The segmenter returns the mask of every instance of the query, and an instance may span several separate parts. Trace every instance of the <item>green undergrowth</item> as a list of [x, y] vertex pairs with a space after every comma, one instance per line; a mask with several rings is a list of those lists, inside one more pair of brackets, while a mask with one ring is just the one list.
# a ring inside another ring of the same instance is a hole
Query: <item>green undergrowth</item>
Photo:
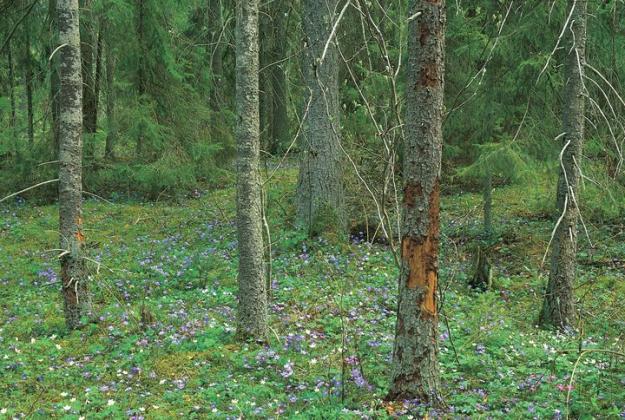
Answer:
[[[336, 418], [380, 418], [405, 415], [451, 418], [566, 418], [619, 418], [625, 410], [625, 369], [623, 364], [625, 320], [625, 244], [622, 226], [588, 222], [589, 240], [581, 233], [580, 276], [575, 290], [583, 320], [578, 331], [560, 335], [535, 327], [547, 271], [541, 264], [554, 221], [553, 216], [537, 210], [533, 202], [553, 202], [548, 188], [519, 186], [494, 189], [496, 239], [491, 256], [494, 272], [494, 289], [484, 293], [471, 292], [465, 284], [471, 275], [472, 247], [480, 232], [480, 195], [464, 193], [442, 198], [442, 226], [440, 356], [446, 408], [436, 411], [412, 401], [385, 403], [394, 328], [397, 270], [390, 249], [353, 238], [347, 243], [307, 238], [293, 228], [295, 170], [284, 170], [271, 180], [268, 196], [272, 246], [272, 289], [269, 344], [262, 346], [234, 341], [236, 315], [236, 242], [232, 188], [206, 193], [180, 204], [86, 201], [84, 214], [96, 318], [78, 332], [68, 333], [64, 326], [57, 274], [57, 207], [15, 203], [0, 209], [0, 417], [67, 418], [237, 418], [241, 417]], [[142, 305], [153, 314], [155, 322], [144, 330], [138, 322]]]

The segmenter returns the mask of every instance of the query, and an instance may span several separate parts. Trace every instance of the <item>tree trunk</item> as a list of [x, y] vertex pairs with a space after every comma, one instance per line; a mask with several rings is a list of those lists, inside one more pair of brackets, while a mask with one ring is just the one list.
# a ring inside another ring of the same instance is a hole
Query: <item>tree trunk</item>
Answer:
[[248, 340], [265, 341], [267, 336], [267, 300], [264, 275], [262, 225], [261, 185], [259, 163], [260, 140], [259, 135], [259, 79], [258, 0], [242, 0], [237, 3], [236, 50], [236, 98], [238, 121], [236, 129], [237, 155], [237, 222], [239, 257], [238, 283], [239, 287], [239, 300], [237, 333], [240, 339]]
[[59, 43], [66, 46], [60, 49], [60, 110], [59, 203], [60, 225], [60, 248], [64, 250], [64, 254], [61, 258], [61, 275], [65, 309], [66, 322], [69, 329], [77, 328], [80, 324], [80, 318], [88, 311], [90, 304], [87, 288], [83, 248], [85, 239], [82, 230], [82, 141], [81, 137], [82, 123], [82, 86], [78, 0], [57, 0]]
[[[59, 149], [59, 126], [60, 114], [59, 91], [60, 82], [58, 68], [58, 51], [49, 62], [50, 80], [50, 100], [52, 124], [52, 139], [54, 151], [54, 159], [58, 159]], [[48, 5], [51, 25], [50, 29], [51, 35], [50, 37], [51, 53], [57, 44], [56, 0], [49, 0]]]
[[484, 231], [483, 233], [485, 238], [489, 238], [492, 234], [492, 177], [489, 173], [484, 180], [483, 191], [483, 227]]
[[579, 202], [578, 187], [580, 175], [579, 165], [582, 159], [582, 151], [584, 136], [584, 118], [585, 106], [583, 76], [585, 62], [586, 20], [587, 0], [569, 0], [570, 7], [574, 7], [570, 22], [571, 28], [566, 31], [570, 43], [566, 50], [568, 54], [565, 70], [565, 92], [563, 116], [563, 146], [562, 161], [560, 166], [557, 195], [557, 209], [562, 218], [556, 229], [552, 243], [551, 258], [551, 270], [540, 316], [540, 324], [546, 327], [554, 327], [562, 330], [574, 326], [576, 319], [574, 304], [573, 286], [576, 276], [577, 230], [579, 215]]
[[285, 1], [274, 1], [273, 6], [272, 14], [274, 21], [274, 38], [279, 41], [273, 43], [272, 64], [270, 70], [273, 91], [272, 98], [273, 98], [271, 130], [270, 136], [271, 140], [268, 151], [272, 154], [276, 154], [289, 143], [289, 126], [287, 106], [287, 81], [286, 74], [284, 70], [286, 63], [283, 61], [286, 57], [288, 43], [279, 40], [286, 40], [288, 35], [288, 21], [286, 17], [288, 13]]
[[268, 151], [271, 147], [273, 141], [272, 136], [273, 114], [273, 95], [274, 91], [272, 82], [271, 65], [273, 61], [274, 37], [274, 23], [270, 8], [270, 3], [260, 16], [260, 37], [261, 41], [260, 48], [260, 67], [262, 70], [260, 73], [260, 122], [261, 146], [263, 151]]
[[92, 134], [96, 132], [97, 118], [97, 102], [95, 97], [93, 69], [94, 65], [94, 43], [92, 13], [91, 9], [92, 5], [92, 0], [82, 0], [81, 13], [83, 17], [80, 31], [81, 41], [82, 74], [83, 82], [83, 128], [85, 134]]
[[302, 157], [298, 182], [297, 201], [297, 215], [299, 223], [305, 228], [311, 236], [334, 229], [343, 232], [346, 227], [346, 220], [341, 166], [343, 161], [340, 143], [340, 114], [338, 88], [338, 55], [335, 41], [330, 42], [323, 63], [321, 58], [332, 29], [337, 4], [337, 0], [307, 0], [303, 6], [303, 21], [307, 47], [305, 55], [304, 74], [306, 85], [312, 97], [304, 126], [301, 147]]
[[211, 79], [210, 100], [211, 108], [214, 112], [218, 112], [220, 103], [219, 96], [219, 92], [221, 85], [223, 73], [223, 46], [225, 42], [224, 35], [224, 24], [223, 20], [220, 0], [208, 0], [207, 28], [209, 28], [207, 42], [206, 52], [211, 69]]
[[10, 103], [11, 111], [10, 124], [13, 130], [13, 134], [15, 138], [16, 132], [16, 113], [15, 90], [15, 80], [13, 62], [12, 56], [11, 45], [10, 40], [7, 45], [7, 52], [9, 84], [9, 89]]
[[[137, 0], [136, 4], [137, 12], [137, 36], [139, 48], [139, 55], [144, 58], [146, 53], [145, 42], [144, 23], [145, 17], [144, 0]], [[144, 60], [139, 60], [137, 71], [137, 89], [140, 103], [143, 103], [144, 99], [143, 96], [146, 94]], [[136, 155], [139, 159], [143, 155], [144, 145], [144, 135], [142, 123], [140, 121], [139, 132], [136, 145]]]
[[115, 159], [114, 147], [117, 135], [117, 127], [115, 111], [115, 89], [114, 84], [115, 58], [112, 49], [112, 40], [107, 31], [108, 38], [105, 46], [106, 84], [106, 104], [107, 126], [107, 134], [105, 148], [105, 158], [111, 160]]
[[406, 97], [406, 137], [404, 143], [404, 160], [403, 164], [404, 190], [399, 294], [390, 388], [387, 400], [417, 399], [421, 402], [437, 406], [442, 402], [438, 356], [438, 321], [436, 297], [438, 270], [440, 183], [444, 81], [444, 41], [446, 14], [444, 0], [411, 0], [410, 15], [422, 13], [409, 23], [408, 68], [408, 79]]
[[102, 68], [102, 25], [100, 24], [98, 31], [96, 47], [95, 56], [96, 61], [95, 65], [94, 88], [94, 109], [93, 122], [94, 132], [97, 131], [97, 121], [98, 109], [100, 93], [100, 87]]
[[33, 102], [33, 74], [31, 54], [31, 50], [30, 35], [28, 27], [26, 27], [26, 38], [24, 56], [24, 69], [27, 106], [27, 129], [29, 144], [31, 147], [31, 151], [34, 144], [34, 125]]

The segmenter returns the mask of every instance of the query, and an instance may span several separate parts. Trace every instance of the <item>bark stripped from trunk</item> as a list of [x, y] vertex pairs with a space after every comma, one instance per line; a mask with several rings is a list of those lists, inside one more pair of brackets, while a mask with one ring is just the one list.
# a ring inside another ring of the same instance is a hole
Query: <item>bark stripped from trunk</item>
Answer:
[[90, 302], [87, 291], [85, 268], [82, 252], [85, 239], [82, 230], [82, 143], [81, 139], [82, 121], [82, 86], [78, 0], [57, 0], [59, 43], [65, 47], [60, 49], [60, 120], [59, 133], [60, 137], [59, 176], [60, 248], [65, 251], [61, 259], [61, 275], [67, 327], [71, 329], [77, 328], [80, 324], [80, 318], [88, 311]]
[[342, 152], [340, 148], [340, 112], [338, 92], [338, 51], [334, 40], [329, 44], [324, 61], [320, 62], [325, 46], [330, 35], [337, 8], [337, 0], [306, 0], [303, 5], [303, 16], [306, 39], [306, 50], [304, 68], [305, 81], [312, 98], [304, 126], [301, 146], [302, 154], [298, 184], [297, 212], [299, 223], [305, 227], [311, 235], [334, 229], [345, 230], [346, 224], [341, 164], [342, 164]]
[[436, 406], [442, 402], [438, 361], [438, 321], [436, 297], [438, 269], [440, 187], [444, 77], [444, 56], [445, 4], [443, 0], [411, 0], [411, 14], [422, 13], [410, 23], [408, 51], [409, 55], [406, 128], [406, 138], [404, 142], [404, 189], [401, 264], [396, 329], [391, 376], [391, 384], [387, 400], [415, 399]]
[[240, 339], [246, 340], [265, 341], [267, 337], [267, 297], [265, 287], [263, 252], [261, 186], [259, 163], [260, 140], [259, 133], [259, 81], [258, 0], [242, 0], [237, 3], [236, 52], [236, 100], [238, 120], [236, 131], [237, 151], [237, 222], [239, 257], [238, 285], [239, 289], [238, 323], [237, 332]]
[[554, 327], [563, 330], [575, 324], [576, 316], [574, 305], [573, 285], [576, 277], [577, 229], [579, 215], [579, 203], [578, 188], [580, 171], [577, 165], [581, 164], [584, 135], [584, 118], [585, 106], [583, 76], [585, 62], [586, 20], [587, 0], [569, 0], [570, 7], [574, 8], [571, 16], [570, 27], [567, 32], [570, 42], [567, 52], [565, 98], [563, 114], [563, 145], [564, 149], [560, 169], [557, 194], [557, 205], [559, 214], [564, 216], [557, 228], [553, 239], [551, 255], [551, 269], [540, 318], [541, 326]]

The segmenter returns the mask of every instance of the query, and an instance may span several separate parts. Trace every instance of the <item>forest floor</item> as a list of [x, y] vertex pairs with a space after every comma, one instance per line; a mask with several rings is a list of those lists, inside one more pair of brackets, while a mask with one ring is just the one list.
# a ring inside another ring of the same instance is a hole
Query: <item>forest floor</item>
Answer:
[[[273, 178], [268, 197], [273, 246], [273, 285], [270, 309], [271, 335], [268, 347], [235, 342], [236, 251], [233, 188], [218, 190], [180, 204], [86, 201], [85, 222], [97, 320], [78, 332], [66, 333], [57, 276], [57, 207], [15, 203], [0, 210], [0, 418], [15, 416], [79, 418], [223, 418], [227, 417], [350, 418], [410, 415], [449, 418], [551, 418], [580, 417], [619, 418], [625, 414], [625, 236], [623, 226], [587, 225], [595, 247], [592, 253], [581, 234], [580, 276], [576, 292], [584, 321], [580, 333], [556, 334], [535, 327], [547, 271], [539, 268], [555, 221], [531, 209], [534, 200], [552, 200], [542, 190], [529, 197], [524, 187], [500, 187], [494, 192], [498, 241], [493, 248], [494, 288], [484, 294], [469, 290], [466, 284], [472, 269], [471, 250], [480, 232], [480, 196], [466, 192], [442, 198], [442, 226], [440, 356], [447, 409], [436, 412], [413, 401], [384, 404], [394, 330], [397, 270], [389, 248], [355, 239], [344, 245], [320, 239], [309, 240], [292, 228], [292, 195], [297, 173], [286, 169]], [[144, 304], [154, 316], [154, 323], [144, 330], [137, 319]]]

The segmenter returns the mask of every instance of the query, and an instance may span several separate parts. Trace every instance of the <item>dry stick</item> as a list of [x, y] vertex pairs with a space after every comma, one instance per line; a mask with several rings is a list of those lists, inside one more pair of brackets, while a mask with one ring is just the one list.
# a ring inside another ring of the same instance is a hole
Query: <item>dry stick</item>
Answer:
[[[382, 32], [376, 24], [366, 6], [362, 4], [362, 0], [358, 0], [358, 5], [357, 10], [366, 18], [369, 29], [377, 43], [380, 50], [386, 62], [386, 68], [389, 75], [392, 90], [394, 115], [397, 121], [397, 126], [400, 131], [400, 135], [403, 140], [404, 137], [403, 124], [401, 116], [401, 102], [399, 98], [396, 81], [401, 67], [401, 53], [399, 57], [395, 72], [393, 72], [393, 66], [390, 60], [388, 51], [384, 37]], [[390, 166], [390, 171], [385, 179], [383, 194], [382, 210], [390, 226], [390, 218], [387, 213], [385, 205], [386, 184], [390, 178], [393, 189], [397, 222], [397, 231], [401, 232], [401, 216], [398, 190], [395, 179], [395, 170], [394, 165], [396, 153], [395, 148], [391, 148], [391, 152], [389, 156]], [[388, 241], [393, 244], [392, 237]], [[390, 133], [393, 129], [386, 131]]]
[[[554, 228], [546, 249], [541, 263], [541, 267], [543, 266], [546, 260], [549, 250], [558, 228], [565, 216], [567, 212], [568, 200], [568, 191], [565, 197], [564, 205], [563, 207], [563, 211], [556, 224]], [[562, 161], [564, 152], [570, 144], [570, 139], [565, 145], [562, 150], [560, 154], [560, 164], [563, 165]], [[562, 168], [567, 185], [568, 187], [568, 180], [566, 175], [566, 171]], [[557, 137], [559, 137], [565, 134], [564, 133]]]
[[[345, 149], [340, 141], [338, 143], [341, 150], [346, 156], [353, 167], [356, 174], [359, 179], [363, 184], [369, 193], [379, 211], [379, 203], [378, 203], [374, 193], [362, 176], [351, 156], [349, 154]], [[339, 133], [335, 126], [329, 107], [329, 102], [326, 95], [326, 91], [317, 73], [316, 78], [323, 96], [326, 112], [327, 118], [330, 120], [333, 133], [339, 139]], [[392, 252], [396, 263], [398, 267], [400, 266], [396, 250], [390, 241]], [[379, 214], [378, 215], [381, 220], [382, 216]], [[386, 235], [387, 233], [384, 227], [383, 226]]]
[[595, 107], [606, 123], [612, 139], [615, 145], [617, 152], [619, 156], [619, 161], [617, 167], [617, 174], [619, 171], [623, 161], [623, 157], [622, 152], [615, 135], [611, 125], [607, 117], [597, 102], [588, 95], [586, 96], [594, 107]]
[[[391, 159], [393, 156], [392, 149], [388, 143], [381, 127], [374, 114], [370, 104], [357, 82], [356, 78], [352, 70], [344, 56], [342, 50], [338, 48], [339, 53], [341, 56], [360, 96], [364, 103], [368, 113], [373, 123], [383, 142], [386, 151]], [[373, 197], [378, 213], [378, 217], [380, 221], [380, 225], [376, 230], [375, 237], [380, 227], [382, 227], [384, 233], [392, 246], [392, 250], [394, 248], [392, 231], [388, 233], [383, 224], [387, 223], [390, 230], [390, 221], [387, 213], [385, 210], [385, 202], [384, 198], [381, 205], [375, 197]], [[387, 179], [385, 179], [384, 186], [384, 190], [386, 190]], [[393, 166], [391, 161], [390, 167]], [[385, 163], [388, 167], [388, 162]]]
[[9, 195], [1, 199], [0, 200], [0, 204], [8, 199], [28, 191], [39, 187], [45, 185], [59, 181], [58, 177], [57, 179], [50, 180], [42, 182], [22, 190], [15, 193]]
[[[477, 95], [477, 89], [465, 100], [460, 103], [461, 104], [456, 105], [461, 95], [479, 78], [478, 86], [481, 85], [483, 79], [486, 72], [486, 69], [493, 57], [494, 51], [498, 44], [509, 15], [515, 1], [511, 1], [497, 33], [495, 40], [487, 55], [483, 65], [480, 68], [468, 81], [462, 89], [458, 93], [454, 99], [450, 108], [444, 115], [443, 126], [447, 120], [448, 116], [458, 109], [462, 108], [467, 103], [474, 97]], [[488, 43], [486, 44], [480, 55], [480, 61], [486, 51]], [[489, 44], [491, 38], [489, 34]]]
[[5, 40], [3, 44], [0, 48], [0, 53], [4, 50], [9, 43], [12, 37], [19, 26], [30, 14], [35, 5], [37, 4], [38, 0], [34, 0], [28, 7], [27, 11], [25, 13], [16, 23]]
[[299, 122], [298, 128], [292, 141], [276, 167], [272, 171], [267, 178], [262, 184], [263, 187], [274, 177], [276, 173], [280, 168], [286, 159], [289, 153], [294, 146], [301, 132], [304, 123], [307, 118], [310, 107], [312, 100], [312, 92], [310, 95], [303, 115]]
[[577, 0], [574, 0], [573, 4], [560, 34], [554, 47], [552, 51], [548, 57], [547, 61], [538, 76], [535, 84], [537, 84], [550, 63], [551, 60], [558, 48], [567, 28], [569, 28], [569, 23], [571, 20], [572, 15], [577, 4]]
[[327, 40], [321, 57], [319, 61], [319, 68], [323, 64], [330, 44], [334, 38], [339, 25], [347, 9], [351, 3], [351, 0], [347, 0], [345, 4], [335, 22], [332, 29], [330, 34]]
[[592, 353], [603, 353], [610, 354], [618, 356], [625, 358], [625, 354], [616, 351], [600, 349], [588, 349], [581, 352], [574, 365], [574, 367], [570, 377], [567, 392], [566, 404], [567, 412], [567, 419], [570, 418], [570, 398], [572, 390], [572, 385], [576, 371], [582, 358], [587, 354]]

